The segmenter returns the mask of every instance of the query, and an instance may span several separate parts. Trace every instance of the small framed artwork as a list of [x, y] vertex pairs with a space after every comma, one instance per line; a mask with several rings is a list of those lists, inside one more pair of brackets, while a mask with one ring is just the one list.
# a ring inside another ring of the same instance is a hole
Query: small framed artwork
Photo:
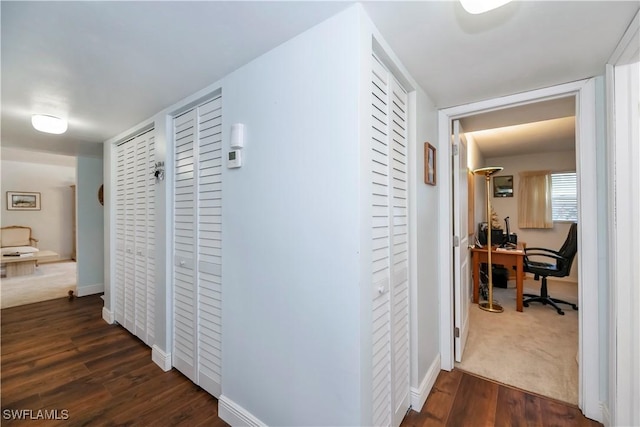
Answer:
[[7, 210], [41, 210], [41, 193], [37, 192], [19, 192], [7, 191]]
[[427, 142], [425, 142], [424, 149], [425, 162], [425, 166], [424, 176], [425, 184], [432, 185], [436, 185], [436, 177], [437, 179], [436, 170], [436, 148]]
[[513, 175], [507, 176], [497, 176], [493, 177], [493, 189], [494, 197], [513, 197]]

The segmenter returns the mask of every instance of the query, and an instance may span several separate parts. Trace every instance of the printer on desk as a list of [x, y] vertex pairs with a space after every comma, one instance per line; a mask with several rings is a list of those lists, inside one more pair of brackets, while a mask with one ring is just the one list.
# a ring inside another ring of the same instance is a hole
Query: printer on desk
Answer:
[[[501, 229], [492, 228], [491, 235], [492, 245], [505, 246], [510, 244], [515, 245], [517, 244], [517, 234], [510, 232], [509, 217], [505, 217], [505, 224], [506, 232]], [[488, 226], [487, 222], [481, 222], [478, 226], [478, 239], [479, 243], [483, 246], [487, 244], [487, 234]]]

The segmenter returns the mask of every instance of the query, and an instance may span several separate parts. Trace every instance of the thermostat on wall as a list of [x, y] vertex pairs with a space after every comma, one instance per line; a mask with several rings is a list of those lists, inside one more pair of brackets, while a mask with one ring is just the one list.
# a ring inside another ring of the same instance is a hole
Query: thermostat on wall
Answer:
[[242, 166], [242, 161], [241, 150], [233, 150], [229, 151], [228, 156], [227, 167], [231, 169], [232, 168], [238, 168]]

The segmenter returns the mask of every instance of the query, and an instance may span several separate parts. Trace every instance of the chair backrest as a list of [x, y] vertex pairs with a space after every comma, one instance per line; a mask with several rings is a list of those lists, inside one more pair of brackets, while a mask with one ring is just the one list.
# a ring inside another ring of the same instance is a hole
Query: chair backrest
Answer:
[[2, 227], [0, 230], [0, 246], [3, 247], [26, 246], [31, 246], [31, 228], [24, 226], [9, 226], [7, 227]]
[[572, 223], [570, 228], [566, 239], [563, 245], [558, 252], [561, 256], [567, 260], [566, 262], [558, 261], [557, 265], [557, 269], [568, 274], [570, 272], [573, 260], [577, 252], [578, 247], [577, 228], [577, 223]]

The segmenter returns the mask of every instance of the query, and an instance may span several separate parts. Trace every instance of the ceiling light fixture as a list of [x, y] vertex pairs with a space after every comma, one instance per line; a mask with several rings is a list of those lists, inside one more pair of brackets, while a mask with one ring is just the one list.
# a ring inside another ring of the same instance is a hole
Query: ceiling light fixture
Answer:
[[54, 134], [61, 134], [66, 132], [68, 126], [66, 120], [54, 116], [46, 115], [32, 115], [32, 124], [35, 129], [42, 132]]
[[504, 5], [510, 2], [512, 0], [459, 0], [465, 10], [471, 14], [480, 14], [495, 9]]

